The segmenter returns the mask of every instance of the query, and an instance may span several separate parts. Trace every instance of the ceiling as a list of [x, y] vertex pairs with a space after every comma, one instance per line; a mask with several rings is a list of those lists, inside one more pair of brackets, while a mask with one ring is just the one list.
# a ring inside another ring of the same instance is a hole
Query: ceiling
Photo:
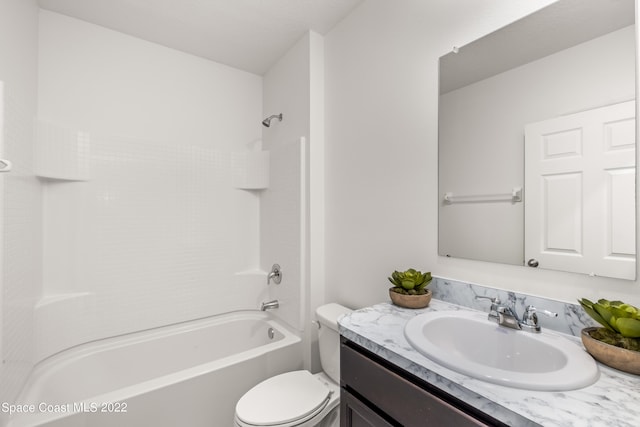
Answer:
[[41, 8], [79, 19], [136, 37], [257, 74], [261, 75], [309, 30], [324, 35], [364, 0], [37, 0]]

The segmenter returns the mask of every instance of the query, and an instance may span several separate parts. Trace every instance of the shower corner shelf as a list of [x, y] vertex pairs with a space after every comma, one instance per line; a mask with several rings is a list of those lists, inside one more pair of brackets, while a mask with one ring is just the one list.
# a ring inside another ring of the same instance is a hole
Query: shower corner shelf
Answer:
[[268, 187], [267, 185], [261, 186], [247, 186], [235, 185], [235, 188], [242, 190], [251, 191], [260, 191], [268, 189]]
[[90, 177], [74, 176], [67, 176], [51, 174], [46, 172], [42, 172], [36, 171], [35, 174], [36, 177], [46, 181], [54, 183], [55, 182], [85, 182], [90, 181]]

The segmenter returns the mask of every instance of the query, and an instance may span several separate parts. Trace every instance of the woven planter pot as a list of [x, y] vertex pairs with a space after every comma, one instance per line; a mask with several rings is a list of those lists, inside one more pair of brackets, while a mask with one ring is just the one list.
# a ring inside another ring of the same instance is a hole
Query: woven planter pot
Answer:
[[597, 327], [590, 327], [581, 330], [581, 337], [583, 344], [588, 352], [598, 361], [606, 365], [625, 372], [633, 374], [640, 375], [640, 352], [626, 349], [611, 345], [595, 339], [590, 336], [589, 332], [598, 329]]
[[432, 297], [432, 293], [429, 289], [426, 294], [420, 295], [408, 295], [402, 294], [395, 292], [390, 287], [389, 294], [391, 299], [394, 304], [406, 308], [410, 308], [414, 309], [428, 307]]

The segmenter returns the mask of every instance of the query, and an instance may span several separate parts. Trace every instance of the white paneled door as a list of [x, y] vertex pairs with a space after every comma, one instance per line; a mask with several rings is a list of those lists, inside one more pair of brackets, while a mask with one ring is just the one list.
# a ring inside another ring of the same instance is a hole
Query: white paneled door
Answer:
[[636, 139], [635, 100], [530, 124], [525, 127], [525, 258], [530, 266], [626, 279], [636, 279], [635, 180], [635, 145]]

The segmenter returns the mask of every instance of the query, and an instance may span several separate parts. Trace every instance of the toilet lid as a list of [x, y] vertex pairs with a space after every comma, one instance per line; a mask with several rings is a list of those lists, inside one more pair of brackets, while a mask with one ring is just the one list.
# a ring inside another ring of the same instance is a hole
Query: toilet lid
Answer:
[[243, 423], [261, 426], [284, 424], [309, 417], [322, 410], [327, 403], [331, 393], [328, 387], [313, 376], [309, 371], [302, 370], [287, 373], [272, 377], [260, 383], [247, 392], [238, 402], [236, 406], [236, 415]]

